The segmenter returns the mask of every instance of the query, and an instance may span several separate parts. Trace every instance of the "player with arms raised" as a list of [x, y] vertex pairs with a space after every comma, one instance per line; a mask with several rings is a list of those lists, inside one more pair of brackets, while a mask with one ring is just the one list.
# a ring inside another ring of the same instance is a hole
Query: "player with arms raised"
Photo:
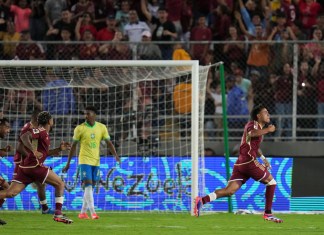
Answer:
[[[199, 216], [201, 207], [205, 204], [220, 198], [233, 195], [249, 178], [253, 178], [256, 181], [258, 181], [266, 185], [266, 190], [265, 199], [266, 197], [265, 209], [263, 217], [265, 220], [281, 223], [284, 221], [272, 215], [272, 204], [276, 185], [276, 181], [268, 170], [271, 166], [267, 160], [263, 155], [259, 148], [264, 135], [275, 131], [275, 126], [270, 124], [270, 116], [266, 107], [262, 105], [258, 105], [253, 108], [251, 115], [252, 120], [245, 125], [244, 131], [241, 142], [239, 156], [234, 166], [232, 174], [226, 187], [215, 191], [201, 198], [196, 196], [194, 212], [196, 216]], [[259, 155], [264, 164], [260, 164], [257, 158]]]
[[20, 137], [23, 144], [27, 151], [27, 155], [20, 164], [17, 173], [8, 189], [0, 192], [0, 198], [10, 198], [15, 196], [18, 194], [29, 184], [37, 181], [43, 184], [47, 183], [51, 185], [55, 188], [55, 213], [53, 218], [55, 221], [69, 224], [73, 222], [73, 221], [62, 215], [62, 211], [64, 188], [64, 183], [57, 174], [56, 174], [47, 167], [43, 165], [44, 162], [49, 155], [57, 155], [62, 151], [70, 148], [70, 144], [62, 141], [59, 147], [51, 150], [49, 150], [50, 143], [49, 132], [53, 125], [53, 119], [48, 111], [39, 113], [37, 118], [38, 128], [30, 129]]
[[89, 216], [87, 214], [87, 209], [89, 208], [91, 215], [91, 219], [99, 219], [99, 217], [96, 213], [94, 207], [93, 186], [99, 181], [100, 171], [99, 167], [100, 165], [100, 143], [103, 139], [108, 146], [107, 151], [107, 155], [109, 155], [109, 149], [115, 157], [116, 161], [120, 162], [119, 156], [116, 152], [115, 148], [110, 139], [107, 128], [104, 124], [96, 121], [96, 116], [97, 112], [96, 108], [92, 106], [88, 106], [85, 110], [85, 122], [77, 126], [74, 131], [73, 142], [71, 149], [69, 153], [68, 160], [65, 166], [62, 171], [67, 172], [70, 166], [71, 157], [75, 154], [77, 143], [80, 143], [79, 161], [79, 165], [81, 174], [81, 179], [84, 186], [85, 187], [81, 212], [78, 217], [81, 219], [89, 219]]
[[[13, 176], [17, 175], [18, 170], [19, 166], [22, 162], [24, 157], [28, 155], [28, 151], [24, 146], [22, 142], [20, 137], [27, 132], [32, 129], [38, 127], [37, 118], [37, 117], [40, 112], [40, 110], [34, 110], [31, 116], [31, 118], [30, 122], [26, 123], [21, 130], [20, 134], [18, 138], [16, 149], [16, 152], [14, 156], [14, 163], [15, 165], [14, 172]], [[42, 210], [42, 214], [52, 214], [55, 212], [49, 208], [47, 204], [45, 189], [46, 188], [46, 184], [41, 184], [40, 182], [36, 181], [33, 183], [35, 184], [37, 188], [37, 192], [41, 206]]]
[[[1, 118], [0, 121], [0, 138], [3, 139], [9, 134], [10, 130], [10, 125], [9, 120], [5, 118]], [[1, 190], [4, 190], [9, 188], [9, 184], [0, 176], [0, 186]], [[0, 150], [0, 156], [4, 156], [5, 155], [10, 151], [11, 151], [11, 147], [12, 146], [8, 145], [7, 146], [1, 149]], [[0, 225], [5, 225], [6, 223], [5, 221], [0, 219]], [[0, 207], [1, 207], [4, 201], [4, 199], [0, 199]]]

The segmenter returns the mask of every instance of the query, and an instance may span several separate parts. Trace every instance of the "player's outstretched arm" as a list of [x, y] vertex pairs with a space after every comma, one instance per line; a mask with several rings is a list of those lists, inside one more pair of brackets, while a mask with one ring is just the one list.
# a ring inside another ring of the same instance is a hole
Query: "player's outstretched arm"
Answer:
[[107, 148], [108, 146], [107, 151], [107, 155], [109, 155], [109, 153], [112, 153], [114, 156], [116, 160], [119, 164], [120, 165], [121, 163], [120, 158], [117, 153], [113, 144], [110, 140], [106, 140]]
[[274, 132], [276, 128], [275, 127], [274, 125], [269, 125], [269, 126], [263, 129], [259, 129], [255, 130], [255, 129], [252, 130], [247, 134], [251, 137], [258, 137], [269, 133]]
[[61, 142], [60, 146], [54, 149], [49, 150], [49, 155], [52, 156], [56, 156], [60, 154], [62, 152], [60, 151], [69, 150], [71, 148], [71, 144], [67, 142], [61, 141]]
[[72, 158], [73, 155], [74, 157], [76, 150], [77, 142], [73, 142], [68, 155], [68, 159], [66, 165], [62, 170], [63, 174], [64, 173], [68, 171], [70, 166], [70, 162]]

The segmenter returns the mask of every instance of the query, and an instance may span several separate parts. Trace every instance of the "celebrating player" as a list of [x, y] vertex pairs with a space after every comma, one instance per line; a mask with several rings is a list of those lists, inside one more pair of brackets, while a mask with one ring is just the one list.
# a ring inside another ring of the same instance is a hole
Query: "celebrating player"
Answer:
[[[252, 120], [245, 125], [244, 131], [241, 142], [239, 156], [236, 162], [230, 179], [226, 187], [215, 191], [203, 197], [196, 197], [194, 212], [196, 216], [199, 216], [201, 208], [205, 204], [220, 198], [233, 195], [250, 177], [266, 185], [266, 190], [265, 199], [266, 197], [265, 209], [263, 217], [265, 220], [281, 223], [284, 221], [272, 215], [272, 204], [276, 185], [276, 181], [268, 170], [271, 166], [267, 160], [262, 154], [259, 148], [264, 134], [276, 131], [275, 130], [275, 126], [270, 124], [270, 116], [265, 106], [259, 105], [254, 107], [251, 113]], [[260, 164], [256, 157], [260, 156], [264, 164]], [[267, 123], [268, 127], [264, 127]]]
[[84, 186], [85, 187], [81, 212], [78, 217], [81, 219], [89, 219], [89, 216], [87, 214], [87, 209], [89, 208], [91, 215], [91, 219], [99, 219], [99, 217], [96, 213], [94, 208], [93, 187], [99, 180], [100, 173], [99, 169], [100, 163], [100, 144], [101, 140], [104, 140], [108, 146], [107, 151], [107, 155], [109, 155], [109, 149], [115, 157], [116, 161], [120, 162], [120, 158], [116, 152], [115, 148], [110, 139], [107, 128], [104, 124], [96, 121], [96, 117], [97, 111], [95, 107], [90, 106], [85, 108], [85, 122], [77, 126], [74, 131], [73, 142], [71, 149], [69, 153], [68, 160], [65, 167], [63, 168], [63, 172], [67, 172], [70, 166], [70, 162], [73, 155], [74, 156], [76, 148], [78, 142], [80, 142], [79, 163], [81, 174], [81, 179]]
[[[10, 130], [10, 125], [9, 120], [5, 118], [1, 118], [0, 121], [0, 138], [2, 139], [4, 138], [9, 134]], [[1, 190], [7, 189], [9, 188], [9, 184], [0, 176], [0, 184]], [[4, 148], [0, 149], [0, 156], [4, 156], [5, 155], [11, 150], [11, 146], [9, 145], [8, 145]], [[6, 223], [5, 221], [0, 219], [0, 225], [5, 225]], [[0, 199], [0, 207], [1, 207], [4, 201], [4, 199]]]
[[49, 112], [40, 112], [37, 118], [38, 128], [30, 129], [20, 137], [22, 142], [28, 153], [19, 166], [18, 171], [11, 184], [7, 190], [0, 191], [0, 198], [9, 198], [14, 197], [18, 194], [30, 183], [37, 181], [43, 184], [47, 183], [51, 185], [55, 188], [55, 213], [53, 217], [55, 221], [69, 224], [73, 222], [73, 221], [62, 215], [63, 196], [64, 190], [64, 183], [60, 178], [60, 177], [47, 167], [43, 165], [45, 160], [48, 155], [57, 155], [62, 151], [70, 148], [70, 144], [62, 141], [59, 147], [51, 150], [49, 150], [50, 143], [49, 132], [53, 124], [53, 119]]
[[[25, 156], [28, 156], [28, 152], [25, 148], [21, 140], [20, 136], [32, 129], [38, 127], [37, 118], [37, 117], [40, 112], [40, 111], [36, 109], [32, 114], [31, 117], [31, 121], [25, 124], [21, 130], [20, 135], [19, 134], [16, 150], [16, 152], [14, 156], [14, 162], [15, 166], [14, 171], [14, 178], [17, 174], [20, 164]], [[36, 186], [38, 195], [42, 210], [42, 214], [52, 214], [55, 212], [49, 208], [47, 204], [45, 189], [46, 188], [46, 184], [41, 184], [40, 182], [36, 181], [34, 183]]]

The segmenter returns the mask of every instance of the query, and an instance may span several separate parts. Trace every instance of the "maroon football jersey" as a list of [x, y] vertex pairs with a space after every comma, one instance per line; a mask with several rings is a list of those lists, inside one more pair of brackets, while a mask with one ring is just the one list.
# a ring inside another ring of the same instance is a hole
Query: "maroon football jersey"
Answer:
[[240, 148], [240, 152], [239, 157], [236, 163], [237, 164], [248, 162], [257, 158], [258, 154], [258, 150], [262, 141], [263, 136], [256, 137], [250, 138], [252, 137], [248, 137], [248, 133], [253, 130], [255, 130], [262, 129], [258, 122], [254, 121], [249, 121], [245, 126], [244, 131], [241, 142]]
[[49, 136], [47, 132], [44, 128], [37, 128], [33, 129], [28, 130], [31, 132], [33, 141], [33, 145], [36, 144], [37, 146], [37, 151], [42, 153], [44, 155], [40, 158], [36, 158], [36, 157], [29, 149], [29, 153], [28, 156], [24, 158], [22, 163], [21, 166], [26, 167], [35, 167], [38, 165], [42, 165], [46, 159], [48, 155], [48, 153], [50, 145], [50, 140]]
[[[27, 132], [27, 131], [31, 129], [32, 124], [29, 122], [25, 124], [22, 128], [18, 137], [18, 142], [21, 143], [22, 143], [21, 138], [21, 136]], [[21, 154], [16, 150], [14, 157], [14, 163], [18, 163], [22, 162], [22, 154]]]

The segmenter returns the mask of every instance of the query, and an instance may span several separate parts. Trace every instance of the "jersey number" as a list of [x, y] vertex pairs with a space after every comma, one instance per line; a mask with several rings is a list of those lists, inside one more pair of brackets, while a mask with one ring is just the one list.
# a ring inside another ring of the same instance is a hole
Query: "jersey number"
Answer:
[[94, 149], [95, 147], [96, 149], [96, 143], [94, 142], [90, 142], [89, 146], [90, 144], [90, 148]]

